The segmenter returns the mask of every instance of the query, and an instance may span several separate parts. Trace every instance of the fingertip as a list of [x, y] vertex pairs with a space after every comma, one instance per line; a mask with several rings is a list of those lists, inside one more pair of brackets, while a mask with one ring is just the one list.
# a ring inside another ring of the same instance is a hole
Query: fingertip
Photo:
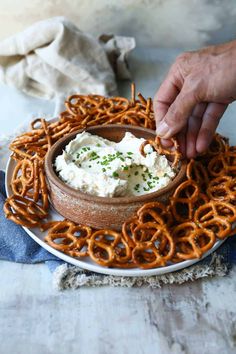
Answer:
[[214, 130], [206, 128], [201, 128], [197, 139], [196, 145], [196, 149], [198, 154], [204, 153], [207, 149], [210, 143], [211, 142], [214, 135]]
[[163, 122], [160, 122], [158, 126], [156, 128], [156, 134], [160, 137], [166, 139], [170, 138], [171, 137], [170, 130], [169, 126], [168, 125], [165, 121], [161, 121]]
[[204, 153], [207, 149], [210, 143], [211, 142], [207, 140], [200, 136], [201, 137], [198, 137], [196, 145], [196, 150], [198, 154], [200, 154]]
[[183, 159], [184, 158], [186, 157], [186, 150], [185, 145], [180, 145], [179, 149]]
[[188, 159], [196, 158], [197, 154], [197, 153], [195, 149], [193, 150], [187, 151], [186, 156]]
[[166, 148], [169, 148], [173, 146], [173, 141], [169, 139], [163, 139], [162, 137], [161, 142], [162, 146]]
[[179, 149], [181, 153], [183, 158], [187, 157], [186, 156], [186, 141], [185, 132], [182, 132], [178, 134], [177, 137], [178, 142], [179, 146]]
[[187, 158], [192, 159], [190, 158], [195, 158], [197, 154], [196, 147], [196, 137], [195, 140], [193, 136], [189, 136], [191, 137], [188, 137], [186, 145], [186, 154]]
[[209, 103], [205, 112], [203, 116], [201, 129], [200, 129], [196, 145], [197, 151], [200, 154], [206, 151], [213, 138], [215, 132], [221, 118], [227, 107], [228, 106], [224, 104], [214, 103]]

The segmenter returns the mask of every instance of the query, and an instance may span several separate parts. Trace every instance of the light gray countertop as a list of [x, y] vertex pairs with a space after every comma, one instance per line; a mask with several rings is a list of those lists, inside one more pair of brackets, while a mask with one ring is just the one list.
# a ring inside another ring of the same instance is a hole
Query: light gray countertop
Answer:
[[[52, 277], [45, 264], [31, 265], [18, 264], [0, 261], [0, 353], [9, 354], [53, 354], [79, 354], [124, 354], [128, 353], [141, 354], [212, 354], [232, 354], [236, 352], [236, 306], [235, 302], [236, 280], [236, 268], [234, 267], [228, 276], [221, 278], [210, 278], [178, 285], [168, 285], [160, 289], [140, 288], [82, 288], [75, 291], [58, 292], [52, 288]], [[137, 88], [146, 96], [153, 95], [178, 50], [150, 50], [137, 50], [132, 56], [130, 62]], [[1, 110], [0, 121], [1, 133], [9, 134], [32, 113], [38, 114], [45, 113], [53, 115], [53, 104], [24, 96], [12, 89], [0, 87]], [[231, 143], [236, 143], [235, 123], [236, 105], [232, 103], [221, 123], [220, 131], [231, 138]], [[121, 94], [128, 95], [129, 82], [120, 84]], [[5, 161], [2, 160], [0, 166], [4, 167]]]

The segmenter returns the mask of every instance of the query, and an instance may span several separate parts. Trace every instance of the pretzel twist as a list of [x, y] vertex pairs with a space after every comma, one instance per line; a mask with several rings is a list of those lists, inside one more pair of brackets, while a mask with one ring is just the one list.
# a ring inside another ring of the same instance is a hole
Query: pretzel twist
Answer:
[[[65, 220], [61, 222], [55, 222], [44, 225], [42, 229], [46, 230], [49, 226], [49, 230], [46, 237], [45, 236], [45, 241], [52, 247], [69, 255], [73, 257], [83, 257], [88, 256], [87, 245], [88, 240], [91, 236], [92, 230], [90, 227], [82, 225], [77, 225], [69, 220]], [[60, 240], [60, 243], [56, 242], [56, 241]]]
[[171, 138], [173, 145], [171, 148], [167, 148], [163, 147], [160, 137], [156, 136], [155, 140], [146, 140], [141, 144], [140, 149], [140, 153], [145, 157], [146, 155], [145, 148], [147, 145], [151, 145], [154, 150], [155, 151], [159, 154], [161, 155], [165, 155], [171, 162], [173, 168], [177, 167], [182, 156], [179, 150], [179, 146], [177, 141], [175, 138]]
[[10, 184], [13, 192], [16, 196], [26, 197], [31, 200], [35, 202], [41, 201], [44, 210], [47, 211], [49, 206], [48, 198], [48, 194], [44, 171], [41, 160], [36, 159], [32, 160], [28, 159], [24, 159], [18, 161], [14, 169], [11, 182]]
[[6, 218], [20, 225], [27, 227], [35, 227], [41, 225], [43, 219], [47, 217], [47, 212], [39, 205], [34, 202], [27, 199], [18, 195], [14, 195], [6, 199], [4, 206], [4, 211]]
[[199, 258], [213, 246], [215, 242], [215, 237], [214, 233], [210, 230], [205, 229], [201, 228], [196, 228], [186, 236], [178, 237], [176, 240], [176, 257], [181, 260], [186, 260], [190, 259]]
[[235, 201], [236, 199], [236, 179], [226, 175], [227, 176], [222, 176], [212, 179], [209, 183], [207, 189], [207, 193], [210, 199], [214, 200], [225, 201]]
[[208, 221], [214, 218], [218, 217], [226, 220], [232, 223], [236, 221], [236, 208], [231, 204], [226, 202], [220, 201], [215, 201], [211, 200], [211, 201], [207, 203], [200, 206], [195, 212], [194, 216], [194, 220], [195, 222], [200, 224], [206, 221]]
[[116, 232], [112, 230], [100, 230], [95, 232], [94, 232], [88, 241], [88, 248], [90, 257], [97, 263], [103, 266], [111, 266], [115, 262], [116, 264], [120, 263], [123, 264], [128, 262], [131, 258], [131, 251], [127, 243], [120, 233]]
[[195, 204], [199, 202], [200, 190], [199, 185], [198, 187], [197, 183], [192, 180], [186, 180], [186, 181], [180, 184], [175, 191], [172, 198], [171, 199], [170, 203], [171, 207], [171, 210], [175, 219], [179, 222], [191, 221], [193, 218]]
[[192, 180], [196, 182], [200, 187], [205, 189], [209, 182], [209, 177], [207, 171], [205, 167], [202, 163], [201, 161], [194, 161], [192, 158], [187, 165], [186, 172], [186, 177], [190, 180]]
[[150, 202], [145, 204], [137, 211], [137, 215], [140, 222], [143, 223], [148, 221], [152, 221], [156, 222], [161, 225], [165, 224], [169, 227], [173, 222], [173, 217], [170, 211], [169, 210], [163, 203], [159, 202]]
[[224, 137], [217, 133], [216, 133], [211, 143], [208, 148], [206, 153], [209, 157], [218, 155], [227, 151], [229, 147], [228, 140], [228, 139]]

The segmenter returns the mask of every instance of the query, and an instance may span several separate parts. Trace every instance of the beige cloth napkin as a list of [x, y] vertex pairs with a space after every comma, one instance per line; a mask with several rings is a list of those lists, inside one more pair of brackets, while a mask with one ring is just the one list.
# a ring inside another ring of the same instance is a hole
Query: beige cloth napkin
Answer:
[[56, 17], [45, 20], [36, 23], [22, 32], [0, 42], [0, 82], [17, 88], [30, 95], [47, 99], [55, 98], [63, 102], [65, 97], [73, 93], [91, 93], [105, 95], [111, 95], [117, 92], [116, 78], [115, 73], [120, 78], [130, 78], [129, 72], [126, 61], [127, 54], [135, 47], [135, 42], [134, 38], [109, 35], [103, 35], [98, 39], [88, 34], [81, 31], [72, 23], [63, 17]]
[[66, 263], [61, 265], [56, 268], [53, 274], [53, 285], [57, 290], [72, 289], [76, 289], [84, 286], [97, 287], [101, 286], [126, 287], [138, 287], [145, 286], [153, 288], [160, 288], [166, 284], [183, 284], [183, 283], [207, 277], [218, 276], [224, 276], [228, 273], [230, 266], [225, 262], [223, 257], [216, 252], [211, 255], [211, 259], [207, 262], [202, 262], [178, 271], [160, 275], [136, 277], [127, 277], [98, 274], [81, 269], [78, 267], [70, 265]]

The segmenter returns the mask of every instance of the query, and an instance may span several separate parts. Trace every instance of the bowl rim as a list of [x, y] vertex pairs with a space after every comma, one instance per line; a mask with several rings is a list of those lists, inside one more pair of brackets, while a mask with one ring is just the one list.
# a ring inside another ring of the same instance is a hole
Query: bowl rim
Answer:
[[181, 160], [181, 165], [179, 170], [175, 177], [166, 187], [162, 188], [157, 191], [150, 193], [145, 194], [138, 196], [114, 197], [106, 197], [96, 196], [82, 192], [71, 187], [61, 180], [57, 175], [53, 167], [53, 162], [52, 160], [54, 156], [55, 150], [67, 140], [68, 142], [74, 138], [78, 133], [85, 131], [92, 132], [98, 128], [109, 129], [113, 128], [118, 129], [122, 128], [123, 129], [135, 130], [144, 131], [150, 133], [155, 137], [156, 135], [154, 130], [149, 129], [142, 127], [131, 125], [112, 124], [106, 125], [97, 125], [77, 130], [66, 135], [59, 139], [50, 149], [47, 153], [45, 159], [45, 170], [46, 178], [49, 180], [65, 193], [75, 198], [97, 203], [114, 205], [121, 204], [128, 204], [146, 202], [152, 201], [169, 192], [178, 186], [182, 180], [185, 174], [187, 163], [185, 159]]

